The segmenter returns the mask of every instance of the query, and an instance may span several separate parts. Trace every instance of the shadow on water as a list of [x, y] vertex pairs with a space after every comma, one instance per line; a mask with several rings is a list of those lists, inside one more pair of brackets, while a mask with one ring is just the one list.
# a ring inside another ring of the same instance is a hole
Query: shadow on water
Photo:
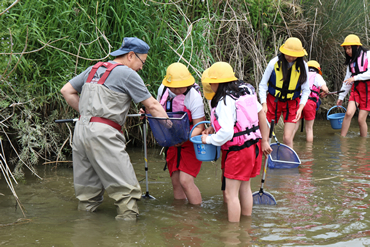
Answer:
[[[77, 211], [77, 201], [74, 196], [72, 169], [60, 167], [55, 169], [51, 166], [40, 166], [37, 173], [45, 179], [39, 180], [30, 174], [24, 182], [17, 185], [16, 190], [20, 199], [26, 210], [27, 220], [19, 220], [23, 214], [15, 208], [15, 201], [8, 189], [4, 180], [0, 180], [0, 191], [4, 196], [0, 195], [0, 246], [202, 246], [370, 246], [369, 204], [370, 148], [369, 138], [359, 138], [356, 127], [351, 128], [348, 138], [341, 138], [338, 130], [331, 129], [327, 121], [316, 121], [314, 130], [315, 140], [314, 145], [305, 143], [305, 133], [297, 133], [294, 144], [294, 148], [303, 163], [296, 169], [269, 169], [264, 189], [276, 198], [277, 206], [254, 206], [252, 217], [242, 217], [241, 223], [228, 223], [226, 209], [221, 192], [220, 163], [203, 162], [201, 171], [195, 181], [202, 193], [203, 201], [202, 206], [192, 206], [183, 201], [173, 201], [171, 181], [167, 170], [163, 171], [164, 162], [159, 149], [148, 149], [149, 185], [149, 193], [157, 199], [143, 199], [139, 202], [140, 216], [136, 223], [118, 222], [113, 219], [116, 213], [112, 200], [106, 196], [104, 201], [96, 213], [86, 213]], [[144, 194], [145, 190], [145, 169], [142, 149], [128, 149]], [[257, 191], [260, 186], [261, 176], [252, 180], [252, 190]], [[281, 134], [277, 128], [278, 139], [282, 140]]]

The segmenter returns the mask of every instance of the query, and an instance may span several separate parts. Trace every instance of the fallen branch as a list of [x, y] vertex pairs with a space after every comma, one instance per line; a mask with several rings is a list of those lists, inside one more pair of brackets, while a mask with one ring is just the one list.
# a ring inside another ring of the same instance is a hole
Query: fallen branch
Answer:
[[23, 224], [31, 222], [33, 220], [29, 219], [21, 218], [22, 219], [18, 219], [16, 222], [4, 224], [0, 224], [0, 227], [12, 226], [18, 224]]

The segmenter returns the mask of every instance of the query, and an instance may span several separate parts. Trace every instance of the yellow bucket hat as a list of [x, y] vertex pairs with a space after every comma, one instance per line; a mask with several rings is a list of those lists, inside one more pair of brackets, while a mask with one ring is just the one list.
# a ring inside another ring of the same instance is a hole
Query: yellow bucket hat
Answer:
[[318, 70], [320, 75], [322, 75], [322, 73], [320, 65], [317, 61], [313, 60], [311, 60], [307, 62], [308, 67], [312, 67], [317, 69]]
[[288, 38], [285, 42], [279, 49], [280, 52], [286, 55], [294, 57], [302, 57], [306, 55], [307, 55], [307, 53], [305, 49], [303, 48], [302, 43], [298, 38], [292, 37], [290, 38]]
[[341, 45], [342, 47], [344, 46], [348, 46], [357, 45], [362, 46], [362, 45], [358, 36], [353, 34], [351, 34], [347, 36], [344, 41]]
[[224, 62], [216, 62], [210, 67], [208, 71], [208, 76], [201, 82], [210, 83], [224, 83], [238, 80], [238, 78], [236, 78], [234, 74], [235, 74], [232, 68], [228, 63]]
[[196, 82], [194, 78], [191, 74], [188, 69], [184, 64], [180, 63], [172, 63], [167, 69], [165, 78], [163, 79], [162, 84], [167, 87], [172, 88], [176, 88], [187, 87], [192, 85]]
[[214, 98], [215, 93], [212, 89], [209, 83], [205, 82], [204, 83], [204, 79], [208, 78], [208, 76], [209, 68], [207, 69], [203, 72], [201, 80], [203, 87], [203, 91], [204, 95], [207, 100], [212, 100], [213, 96]]

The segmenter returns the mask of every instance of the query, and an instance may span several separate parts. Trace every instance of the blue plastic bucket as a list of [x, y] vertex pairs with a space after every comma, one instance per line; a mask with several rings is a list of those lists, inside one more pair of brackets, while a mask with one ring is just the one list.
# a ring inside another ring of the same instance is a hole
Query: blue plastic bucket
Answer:
[[338, 108], [336, 107], [343, 108], [346, 112], [346, 109], [342, 106], [333, 106], [332, 109], [331, 107], [327, 113], [327, 120], [329, 120], [333, 129], [340, 129], [342, 128], [342, 124], [345, 114], [346, 113], [340, 113], [330, 114], [329, 116], [330, 111], [334, 108]]
[[220, 157], [221, 147], [219, 146], [215, 146], [211, 144], [203, 144], [201, 140], [201, 135], [191, 137], [191, 135], [195, 127], [200, 124], [206, 123], [210, 123], [210, 121], [202, 121], [194, 125], [194, 126], [190, 132], [189, 137], [190, 141], [193, 143], [196, 156], [196, 158], [200, 161], [215, 161]]

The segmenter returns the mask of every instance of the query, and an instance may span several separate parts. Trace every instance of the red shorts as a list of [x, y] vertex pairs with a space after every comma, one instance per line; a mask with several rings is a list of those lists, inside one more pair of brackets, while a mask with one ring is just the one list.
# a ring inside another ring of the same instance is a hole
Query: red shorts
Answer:
[[[283, 114], [284, 120], [284, 124], [285, 122], [289, 122], [294, 123], [293, 120], [295, 119], [297, 111], [299, 108], [300, 99], [298, 98], [284, 102], [279, 101], [275, 103], [275, 98], [273, 95], [269, 94], [267, 96], [267, 104], [268, 110], [266, 115], [267, 119], [270, 123], [272, 119], [273, 119], [277, 119], [275, 123], [276, 125], [279, 120], [282, 112]], [[277, 108], [277, 112], [274, 111], [276, 111], [276, 106]], [[276, 118], [275, 118], [275, 114], [276, 112]]]
[[[253, 145], [247, 148], [245, 148], [239, 151], [232, 151], [222, 150], [222, 157], [221, 166], [224, 171], [223, 175], [227, 178], [232, 179], [244, 181], [249, 181], [249, 179], [255, 177], [260, 174], [262, 160], [261, 141], [260, 141], [255, 145]], [[258, 152], [258, 156], [256, 157], [257, 152]], [[258, 148], [258, 151], [255, 149]]]
[[188, 140], [181, 147], [181, 152], [180, 156], [179, 165], [177, 160], [178, 154], [178, 148], [174, 147], [170, 147], [167, 152], [167, 158], [166, 156], [167, 166], [171, 177], [174, 171], [178, 171], [179, 170], [188, 174], [194, 177], [196, 177], [198, 174], [200, 170], [202, 162], [197, 159], [196, 156], [193, 144], [192, 142]]
[[[361, 111], [362, 110], [370, 111], [370, 81], [366, 81], [368, 82], [359, 82], [357, 86], [356, 87], [356, 91], [354, 88], [354, 84], [352, 85], [351, 92], [349, 99], [349, 101], [354, 101], [358, 103], [359, 104], [358, 107]], [[367, 85], [367, 94], [366, 91], [366, 83]], [[366, 104], [367, 101], [367, 106]]]
[[305, 105], [305, 106], [302, 111], [301, 118], [301, 119], [303, 118], [307, 121], [314, 120], [315, 118], [317, 105], [314, 101], [309, 99]]

